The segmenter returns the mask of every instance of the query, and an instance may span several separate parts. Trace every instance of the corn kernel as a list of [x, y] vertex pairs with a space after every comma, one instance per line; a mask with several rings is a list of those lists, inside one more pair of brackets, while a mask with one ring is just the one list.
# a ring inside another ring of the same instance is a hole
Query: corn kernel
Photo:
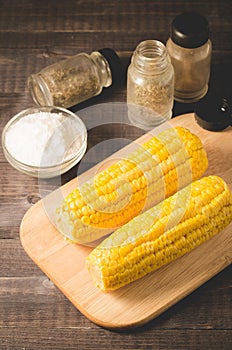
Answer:
[[[204, 242], [214, 235], [218, 233], [232, 221], [232, 194], [224, 181], [220, 178], [216, 176], [210, 176], [197, 181], [137, 217], [116, 231], [91, 252], [87, 259], [87, 267], [92, 274], [92, 265], [96, 265], [101, 272], [102, 277], [93, 275], [94, 283], [104, 291], [109, 291], [119, 288], [180, 257]], [[176, 220], [175, 216], [172, 211], [176, 203], [184, 202], [190, 196], [185, 213]], [[190, 209], [197, 200], [198, 205], [194, 213]], [[214, 193], [214, 187], [218, 182], [220, 186], [220, 193], [217, 189]], [[107, 259], [103, 259], [107, 251]], [[211, 201], [208, 196], [210, 188], [210, 195]], [[100, 256], [99, 257], [96, 263], [96, 256]], [[164, 207], [164, 211], [159, 209]], [[113, 269], [109, 268], [112, 264]]]

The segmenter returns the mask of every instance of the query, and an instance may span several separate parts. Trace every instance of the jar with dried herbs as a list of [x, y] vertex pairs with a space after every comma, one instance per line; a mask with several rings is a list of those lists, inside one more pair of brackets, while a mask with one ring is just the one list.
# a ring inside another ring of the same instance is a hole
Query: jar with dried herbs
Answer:
[[129, 120], [134, 124], [140, 127], [148, 130], [170, 119], [172, 115], [174, 83], [174, 71], [166, 47], [162, 42], [155, 40], [147, 40], [140, 43], [135, 50], [132, 56], [131, 63], [128, 69], [127, 84], [127, 92], [128, 114]]
[[81, 53], [69, 58], [58, 62], [43, 69], [38, 74], [32, 74], [28, 79], [28, 84], [30, 92], [35, 103], [41, 106], [52, 105], [68, 108], [99, 94], [102, 92], [103, 87], [108, 87], [117, 82], [118, 82], [121, 77], [121, 63], [119, 58], [115, 51], [109, 48], [105, 48], [98, 51], [94, 51], [91, 54]]

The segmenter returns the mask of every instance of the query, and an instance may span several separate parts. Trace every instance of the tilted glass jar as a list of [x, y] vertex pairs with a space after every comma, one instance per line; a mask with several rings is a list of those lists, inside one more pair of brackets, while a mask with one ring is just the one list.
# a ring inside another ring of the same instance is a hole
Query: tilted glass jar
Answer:
[[109, 48], [106, 48], [101, 50], [92, 52], [91, 54], [81, 53], [67, 59], [61, 61], [42, 69], [39, 73], [31, 75], [28, 79], [28, 84], [30, 92], [35, 103], [41, 106], [59, 106], [67, 108], [77, 104], [101, 93], [103, 87], [108, 87], [119, 80], [121, 72], [121, 65], [120, 60], [115, 51]]
[[130, 121], [140, 127], [148, 130], [170, 119], [172, 115], [174, 82], [174, 72], [166, 47], [162, 42], [155, 40], [147, 40], [140, 43], [136, 48], [132, 56], [131, 63], [128, 69], [127, 84], [127, 92], [128, 116]]
[[209, 36], [209, 29], [207, 20], [199, 14], [189, 12], [191, 13], [184, 13], [174, 18], [171, 28], [171, 35], [166, 44], [174, 70], [175, 76], [174, 99], [177, 101], [187, 103], [192, 103], [197, 101], [203, 97], [207, 93], [210, 74], [210, 69], [212, 46]]

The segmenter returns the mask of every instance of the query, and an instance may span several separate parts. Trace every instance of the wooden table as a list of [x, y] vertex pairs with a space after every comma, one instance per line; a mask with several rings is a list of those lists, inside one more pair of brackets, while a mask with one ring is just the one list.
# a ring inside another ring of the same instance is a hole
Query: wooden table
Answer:
[[[19, 236], [19, 227], [24, 214], [41, 196], [41, 187], [36, 179], [20, 173], [9, 165], [5, 159], [1, 149], [0, 154], [0, 343], [0, 349], [52, 349], [56, 350], [77, 349], [115, 349], [119, 350], [128, 349], [232, 349], [231, 277], [231, 267], [226, 269], [176, 305], [145, 326], [134, 330], [120, 331], [111, 331], [100, 327], [91, 322], [79, 312], [29, 258], [22, 247]], [[232, 63], [232, 13], [230, 1], [203, 0], [193, 2], [183, 1], [122, 1], [110, 0], [75, 1], [43, 0], [38, 1], [26, 0], [18, 1], [14, 0], [6, 1], [0, 0], [0, 131], [12, 116], [23, 109], [33, 105], [26, 83], [28, 75], [38, 71], [49, 64], [70, 56], [78, 52], [88, 52], [104, 47], [112, 47], [119, 53], [126, 69], [132, 52], [137, 44], [144, 39], [155, 38], [165, 42], [168, 37], [171, 20], [178, 13], [188, 10], [195, 10], [207, 16], [210, 24], [213, 47], [212, 70], [210, 88], [231, 90], [231, 80], [228, 70]], [[114, 124], [110, 129], [106, 127], [97, 128], [89, 133], [88, 148], [106, 139], [125, 135], [131, 140], [139, 136], [138, 131], [132, 128], [128, 130]], [[72, 109], [76, 110], [99, 103], [127, 101], [125, 85], [114, 89], [106, 89], [100, 96]], [[173, 115], [192, 111], [194, 106], [175, 103]], [[77, 166], [61, 177], [61, 183], [66, 183], [77, 174]], [[47, 193], [52, 191], [54, 184], [50, 182], [46, 189]]]

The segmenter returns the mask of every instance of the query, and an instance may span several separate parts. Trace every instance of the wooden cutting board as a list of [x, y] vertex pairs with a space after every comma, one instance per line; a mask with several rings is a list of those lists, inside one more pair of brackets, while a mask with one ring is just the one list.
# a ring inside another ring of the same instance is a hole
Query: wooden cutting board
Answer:
[[[188, 254], [131, 284], [111, 293], [104, 293], [95, 288], [88, 272], [85, 267], [85, 258], [93, 248], [67, 243], [58, 232], [52, 222], [52, 214], [57, 204], [57, 190], [32, 206], [25, 215], [21, 223], [20, 234], [22, 244], [25, 250], [32, 259], [77, 308], [87, 317], [97, 324], [109, 328], [124, 328], [141, 325], [154, 318], [189, 294], [232, 262], [232, 223], [220, 233]], [[232, 128], [228, 128], [222, 132], [211, 132], [204, 130], [197, 125], [192, 114], [187, 114], [173, 119], [169, 124], [184, 126], [200, 137], [208, 154], [209, 166], [206, 175], [213, 174], [221, 176], [232, 188]], [[82, 174], [78, 179], [74, 179], [60, 188], [58, 196], [62, 193], [62, 197], [77, 186], [77, 180], [83, 181], [96, 173], [96, 166]], [[149, 133], [138, 139], [138, 143], [142, 142], [149, 138]], [[100, 167], [104, 169], [104, 164], [109, 165], [109, 159]], [[120, 150], [116, 155], [120, 155]]]

